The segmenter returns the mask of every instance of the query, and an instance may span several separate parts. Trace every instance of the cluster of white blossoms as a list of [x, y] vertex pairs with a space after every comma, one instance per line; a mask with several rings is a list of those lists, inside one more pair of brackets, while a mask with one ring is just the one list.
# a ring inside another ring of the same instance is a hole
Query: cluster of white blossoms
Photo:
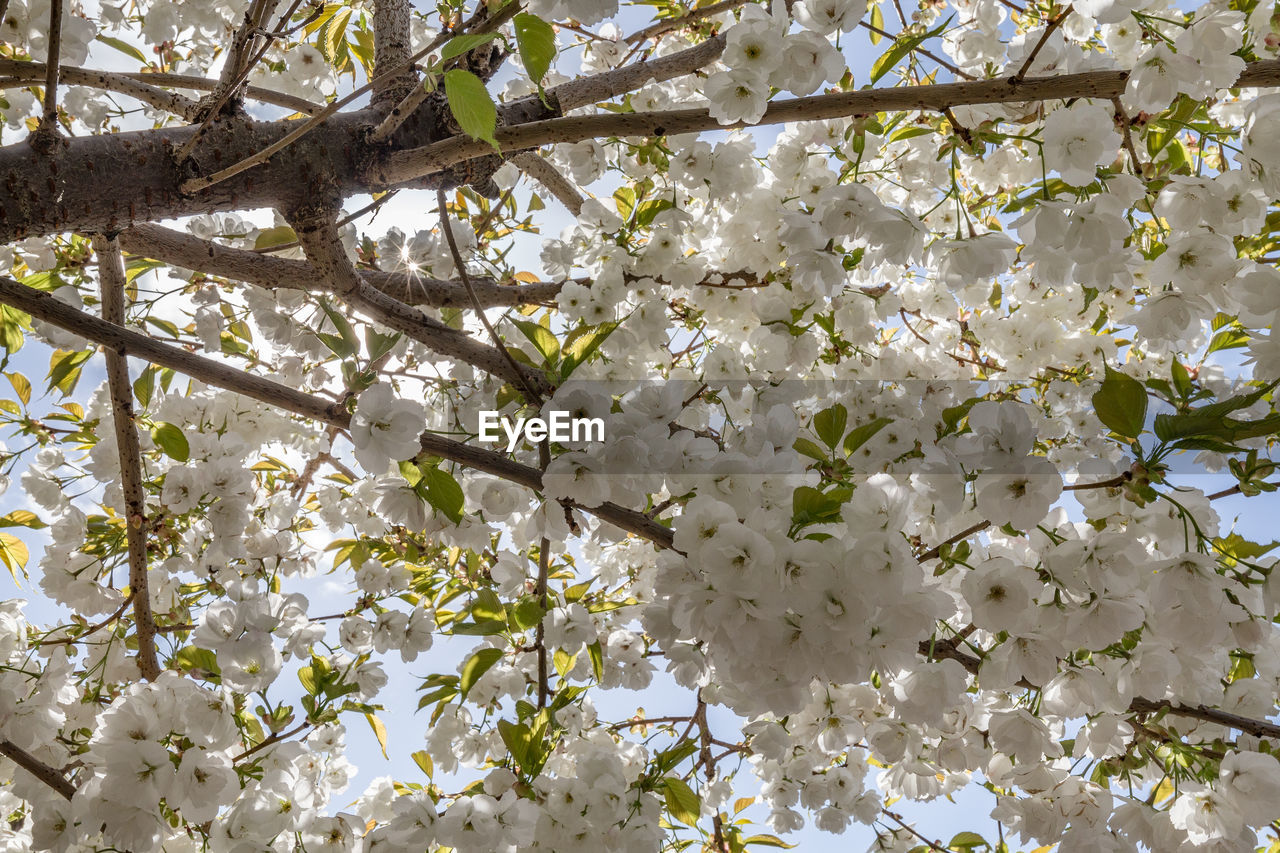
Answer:
[[[317, 282], [285, 219], [210, 213], [153, 249], [208, 241], [163, 265], [129, 249], [130, 325], [308, 395], [308, 409], [244, 398], [137, 359], [131, 364], [145, 512], [130, 504], [107, 386], [90, 389], [93, 340], [5, 308], [4, 474], [19, 478], [30, 505], [0, 518], [0, 561], [18, 574], [29, 553], [12, 529], [41, 531], [31, 586], [57, 615], [11, 600], [0, 606], [0, 850], [253, 852], [556, 851], [756, 850], [805, 827], [875, 834], [872, 850], [906, 852], [920, 845], [892, 803], [937, 801], [973, 785], [991, 792], [989, 815], [1011, 839], [1064, 851], [1246, 853], [1280, 816], [1280, 574], [1271, 544], [1234, 516], [1274, 504], [1279, 300], [1280, 96], [1234, 85], [1280, 43], [1268, 4], [1212, 2], [1186, 13], [1164, 0], [1087, 0], [1046, 11], [1003, 0], [878, 4], [844, 0], [665, 6], [641, 39], [614, 2], [534, 0], [518, 16], [495, 37], [534, 68], [539, 33], [565, 56], [542, 77], [503, 76], [503, 98], [542, 102], [575, 66], [620, 100], [575, 108], [566, 120], [678, 109], [723, 126], [767, 121], [771, 102], [858, 92], [849, 57], [870, 50], [872, 86], [926, 87], [949, 80], [1004, 87], [995, 102], [885, 109], [786, 124], [779, 132], [605, 136], [544, 147], [545, 164], [579, 189], [541, 194], [508, 162], [494, 176], [502, 201], [451, 188], [443, 214], [457, 249], [431, 221], [342, 225], [336, 248], [389, 300], [403, 301], [544, 380], [545, 395], [434, 351], [430, 335], [390, 331]], [[148, 2], [65, 7], [61, 62], [84, 64], [96, 35], [149, 50], [160, 72], [216, 76], [223, 46], [254, 4]], [[322, 103], [372, 64], [372, 6], [359, 2], [300, 11], [269, 43], [249, 83]], [[0, 268], [74, 312], [99, 312], [98, 278], [83, 236], [15, 242]], [[604, 441], [525, 442], [509, 452], [475, 441], [481, 411], [517, 418], [567, 412], [604, 421]], [[8, 58], [45, 57], [49, 3], [11, 0], [0, 31]], [[418, 767], [351, 792], [350, 724]], [[136, 115], [82, 86], [58, 102], [76, 134]], [[1096, 71], [1106, 85], [1013, 101], [1017, 81]], [[41, 109], [37, 85], [5, 87], [4, 120], [19, 130]], [[405, 43], [415, 50], [459, 21], [413, 12]], [[52, 350], [44, 398], [29, 379], [23, 337]], [[698, 73], [668, 74], [688, 49], [705, 51]], [[140, 681], [147, 644], [158, 647], [159, 677]], [[523, 306], [500, 296], [511, 285], [541, 289]], [[1221, 491], [1188, 474], [1217, 471]], [[482, 326], [471, 300], [493, 299]]]

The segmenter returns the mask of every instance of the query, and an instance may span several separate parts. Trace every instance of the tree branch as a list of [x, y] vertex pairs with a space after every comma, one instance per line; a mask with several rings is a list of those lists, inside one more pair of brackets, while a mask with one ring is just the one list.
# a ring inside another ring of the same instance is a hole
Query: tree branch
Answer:
[[750, 0], [722, 0], [700, 8], [693, 9], [681, 16], [658, 21], [625, 38], [626, 44], [637, 45], [662, 34], [691, 25], [724, 12], [746, 5]]
[[[136, 80], [126, 74], [60, 66], [58, 70], [59, 79], [63, 84], [77, 85], [117, 92], [164, 111], [190, 119], [195, 117], [197, 106], [196, 102], [179, 94], [167, 92], [159, 88]], [[3, 88], [21, 87], [45, 78], [50, 66], [38, 63], [0, 59], [0, 74], [5, 74]]]
[[[329, 282], [318, 279], [315, 269], [307, 262], [273, 257], [251, 251], [229, 247], [160, 225], [135, 225], [119, 235], [120, 245], [131, 254], [148, 257], [198, 272], [245, 282], [268, 289], [286, 289], [312, 292], [329, 289]], [[456, 280], [443, 280], [412, 273], [391, 273], [374, 270], [360, 270], [359, 275], [368, 286], [411, 305], [438, 307], [472, 307], [465, 288]], [[510, 307], [553, 300], [564, 283], [552, 282], [503, 286], [488, 277], [472, 280], [479, 301], [486, 307]]]
[[584, 199], [576, 187], [543, 156], [533, 151], [527, 151], [518, 154], [511, 158], [511, 162], [527, 175], [539, 183], [558, 200], [576, 217], [580, 214]]
[[50, 0], [50, 21], [46, 41], [46, 72], [42, 114], [37, 130], [38, 134], [57, 135], [57, 89], [59, 78], [58, 71], [61, 39], [63, 4], [67, 0]]
[[428, 316], [419, 310], [365, 284], [343, 248], [332, 212], [324, 210], [298, 209], [286, 213], [320, 279], [329, 282], [336, 296], [389, 328], [401, 332], [443, 356], [455, 358], [519, 385], [527, 384], [541, 391], [548, 390], [549, 384], [540, 373], [513, 362], [507, 352], [476, 341], [468, 335]]
[[374, 37], [374, 75], [376, 79], [392, 71], [395, 76], [389, 76], [374, 86], [371, 101], [375, 109], [383, 109], [407, 95], [416, 86], [417, 80], [410, 63], [411, 3], [407, 0], [375, 0], [372, 18], [372, 25]]
[[[344, 408], [290, 387], [236, 369], [206, 357], [158, 341], [66, 305], [48, 293], [30, 288], [8, 277], [0, 276], [0, 302], [99, 344], [175, 370], [210, 385], [228, 390], [286, 411], [342, 429], [349, 429], [351, 416]], [[513, 460], [501, 454], [424, 431], [420, 439], [421, 451], [538, 491], [542, 490], [542, 474], [538, 469]], [[666, 549], [674, 547], [671, 529], [636, 511], [608, 502], [596, 507], [573, 506]]]
[[[1280, 739], [1280, 724], [1243, 716], [1203, 705], [1189, 706], [1167, 699], [1151, 700], [1140, 696], [1131, 701], [1128, 709], [1129, 713], [1156, 713], [1166, 711], [1173, 714], [1220, 725], [1260, 737]], [[971, 674], [978, 675], [983, 659], [959, 651], [953, 642], [932, 643], [925, 641], [920, 643], [920, 653], [927, 655], [932, 648], [933, 657], [956, 660]], [[1024, 680], [1019, 682], [1019, 686], [1034, 689], [1040, 687]]]
[[479, 319], [493, 343], [494, 348], [503, 355], [520, 387], [527, 403], [540, 407], [542, 400], [538, 388], [526, 378], [526, 372], [515, 360], [504, 342], [493, 327], [477, 297], [465, 267], [465, 260], [460, 253], [449, 216], [444, 190], [437, 190], [437, 205], [439, 220], [439, 226], [445, 237], [455, 265]]
[[[428, 54], [435, 46], [435, 40], [431, 44], [414, 54], [406, 65], [377, 75], [365, 84], [343, 97], [336, 99], [301, 126], [287, 133], [284, 137], [231, 165], [205, 177], [188, 179], [181, 184], [182, 192], [190, 194], [206, 189], [266, 162], [276, 154], [293, 144], [340, 110], [371, 90], [395, 78], [411, 68], [412, 64]], [[511, 2], [501, 11], [486, 21], [492, 28], [497, 28], [514, 16], [519, 8], [519, 2]]]
[[56, 769], [40, 761], [29, 753], [7, 739], [0, 739], [0, 754], [6, 757], [51, 788], [67, 800], [71, 800], [77, 788]]
[[[1123, 93], [1130, 72], [1122, 71], [1097, 71], [1016, 81], [1012, 78], [967, 82], [862, 90], [772, 102], [760, 122], [720, 125], [705, 108], [556, 118], [499, 128], [495, 137], [503, 150], [518, 150], [556, 143], [570, 143], [592, 138], [669, 135], [800, 121], [814, 121], [887, 111], [918, 110], [940, 111], [954, 106], [1077, 98], [1111, 99]], [[375, 186], [389, 186], [432, 174], [463, 161], [484, 155], [492, 150], [486, 142], [457, 136], [419, 148], [396, 152], [369, 170], [368, 178]], [[1255, 87], [1280, 85], [1280, 59], [1250, 63], [1234, 85]]]
[[[129, 569], [129, 581], [138, 641], [138, 664], [143, 677], [150, 681], [158, 677], [160, 670], [155, 643], [156, 626], [151, 608], [147, 576], [146, 513], [139, 442], [133, 409], [133, 394], [126, 357], [122, 352], [106, 348], [108, 386], [111, 398], [114, 429], [120, 458], [121, 480], [125, 503], [125, 516]], [[125, 271], [119, 245], [115, 240], [95, 235], [93, 243], [98, 259], [103, 321], [119, 326], [124, 326], [124, 307]]]

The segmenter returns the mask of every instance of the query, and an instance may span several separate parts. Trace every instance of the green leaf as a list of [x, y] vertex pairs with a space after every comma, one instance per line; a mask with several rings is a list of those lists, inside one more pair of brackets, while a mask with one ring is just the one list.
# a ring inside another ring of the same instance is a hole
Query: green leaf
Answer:
[[[876, 30], [884, 30], [884, 22], [883, 15], [878, 4], [871, 9], [871, 24]], [[873, 29], [869, 36], [872, 44], [878, 44], [883, 37]]]
[[1227, 329], [1217, 333], [1212, 339], [1206, 350], [1206, 356], [1217, 351], [1240, 348], [1247, 346], [1252, 338], [1247, 332], [1237, 329]]
[[689, 826], [695, 826], [700, 818], [701, 804], [700, 797], [682, 780], [673, 776], [668, 776], [663, 779], [664, 798], [669, 813], [674, 817]]
[[610, 321], [594, 327], [585, 327], [591, 330], [571, 335], [562, 350], [561, 379], [568, 378], [576, 368], [587, 361], [616, 329], [620, 323]]
[[255, 241], [255, 249], [266, 249], [292, 243], [297, 241], [297, 235], [289, 225], [281, 225], [263, 229], [259, 232]]
[[587, 646], [588, 652], [592, 666], [594, 676], [598, 682], [603, 679], [603, 658], [601, 645], [598, 640]]
[[796, 439], [792, 448], [801, 454], [822, 462], [828, 461], [829, 457], [827, 453], [817, 443], [805, 438], [801, 437]]
[[495, 137], [497, 116], [496, 107], [484, 83], [476, 75], [461, 69], [452, 69], [444, 74], [444, 86], [451, 113], [464, 133], [474, 138], [488, 142], [495, 150], [500, 150]]
[[925, 41], [940, 34], [949, 26], [951, 18], [949, 18], [938, 27], [924, 33], [905, 37], [900, 37], [890, 49], [873, 63], [870, 73], [870, 82], [875, 83], [892, 69]]
[[191, 646], [187, 646], [178, 650], [175, 654], [173, 660], [177, 667], [184, 670], [192, 670], [202, 672], [214, 676], [220, 676], [220, 669], [217, 663], [215, 654], [212, 650]]
[[1124, 373], [1116, 371], [1105, 365], [1105, 378], [1099, 390], [1092, 395], [1092, 402], [1099, 420], [1110, 429], [1122, 436], [1133, 439], [1141, 433], [1145, 419], [1147, 407], [1146, 391], [1140, 382]]
[[498, 720], [497, 728], [504, 743], [522, 772], [530, 776], [535, 775], [544, 763], [542, 732], [545, 728], [544, 724], [538, 724], [536, 731], [524, 723], [515, 723], [505, 720]]
[[23, 374], [14, 372], [5, 374], [9, 380], [20, 400], [26, 405], [30, 402], [32, 387], [30, 382]]
[[156, 371], [155, 366], [147, 366], [133, 383], [133, 393], [144, 410], [150, 403], [154, 390]]
[[559, 359], [560, 353], [560, 345], [554, 334], [548, 329], [537, 323], [531, 321], [512, 318], [511, 321], [533, 344], [538, 353], [542, 356], [546, 365], [551, 365]]
[[1233, 531], [1228, 536], [1214, 540], [1215, 546], [1222, 552], [1233, 558], [1246, 560], [1255, 559], [1266, 554], [1280, 546], [1280, 541], [1275, 541], [1265, 544], [1258, 543], [1248, 540]]
[[812, 487], [800, 486], [793, 491], [793, 523], [801, 527], [817, 523], [832, 523], [841, 520], [841, 506], [852, 497], [852, 489], [845, 487], [837, 487], [826, 493]]
[[956, 848], [969, 849], [979, 846], [990, 846], [981, 835], [970, 831], [964, 831], [955, 835], [948, 844], [947, 847]]
[[483, 648], [471, 656], [463, 665], [460, 680], [460, 695], [463, 700], [482, 675], [495, 665], [503, 657], [503, 650], [495, 648]]
[[836, 404], [815, 414], [813, 418], [813, 427], [820, 440], [830, 448], [835, 449], [844, 435], [848, 416], [847, 408], [840, 404]]
[[64, 396], [72, 393], [81, 374], [82, 366], [93, 354], [93, 350], [74, 351], [56, 350], [51, 357], [49, 378], [49, 387], [61, 391]]
[[844, 449], [847, 454], [851, 454], [868, 441], [888, 424], [892, 423], [892, 419], [884, 417], [879, 417], [850, 431], [844, 442]]
[[190, 454], [189, 443], [180, 427], [166, 422], [158, 422], [153, 427], [151, 432], [153, 441], [167, 456], [180, 462], [188, 461]]
[[1193, 385], [1187, 368], [1174, 358], [1171, 368], [1171, 376], [1173, 381], [1173, 385], [1179, 395], [1185, 399], [1191, 396]]
[[95, 40], [105, 44], [126, 55], [137, 60], [145, 65], [149, 63], [145, 54], [138, 48], [122, 40], [104, 35], [96, 35]]
[[478, 34], [465, 34], [456, 36], [448, 41], [441, 51], [439, 61], [442, 63], [454, 57], [458, 56], [492, 40], [497, 37], [497, 33], [482, 33]]
[[534, 15], [520, 12], [513, 20], [519, 55], [530, 77], [535, 83], [540, 85], [556, 55], [555, 33], [551, 25]]
[[448, 472], [438, 468], [427, 468], [422, 470], [422, 479], [418, 486], [425, 491], [425, 496], [429, 504], [456, 524], [461, 521], [463, 513], [464, 497], [462, 489], [455, 478]]
[[360, 352], [360, 342], [351, 323], [346, 317], [335, 310], [326, 300], [322, 299], [318, 303], [338, 332], [338, 337], [321, 333], [317, 335], [339, 358], [351, 358]]
[[532, 628], [540, 623], [545, 614], [537, 599], [531, 596], [524, 596], [509, 611], [508, 621], [513, 629], [518, 631]]

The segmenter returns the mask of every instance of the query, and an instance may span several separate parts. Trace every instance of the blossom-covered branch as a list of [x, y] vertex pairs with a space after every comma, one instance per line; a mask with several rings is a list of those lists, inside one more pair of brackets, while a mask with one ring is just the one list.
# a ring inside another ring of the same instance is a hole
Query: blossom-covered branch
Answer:
[[[129, 570], [129, 582], [137, 632], [139, 669], [145, 679], [153, 680], [161, 673], [155, 643], [156, 628], [148, 586], [147, 531], [148, 525], [139, 442], [133, 407], [133, 392], [125, 353], [108, 348], [105, 354], [114, 430], [119, 456]], [[124, 291], [126, 284], [120, 245], [113, 239], [98, 236], [94, 241], [100, 278], [103, 321], [123, 328], [125, 321]]]

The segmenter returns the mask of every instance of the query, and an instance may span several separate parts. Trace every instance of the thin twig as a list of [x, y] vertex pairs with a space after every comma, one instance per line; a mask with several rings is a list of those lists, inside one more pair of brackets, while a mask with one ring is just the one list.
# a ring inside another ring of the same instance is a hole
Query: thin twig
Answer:
[[[141, 469], [141, 455], [133, 408], [133, 392], [129, 377], [126, 357], [119, 351], [106, 349], [108, 383], [111, 398], [114, 428], [120, 460], [122, 488], [125, 502], [125, 519], [129, 566], [129, 580], [138, 640], [138, 665], [144, 679], [153, 680], [161, 673], [155, 642], [156, 627], [149, 597], [147, 570], [145, 497]], [[117, 239], [95, 236], [93, 243], [98, 258], [103, 320], [117, 325], [124, 326], [124, 293], [126, 281], [122, 255]]]
[[334, 293], [348, 304], [385, 326], [429, 347], [441, 356], [456, 359], [525, 387], [550, 389], [550, 383], [533, 368], [519, 365], [504, 348], [499, 349], [480, 341], [367, 284], [346, 253], [336, 226], [336, 217], [332, 209], [290, 209], [286, 214], [321, 282], [327, 282]]
[[1131, 130], [1131, 122], [1119, 97], [1111, 98], [1115, 113], [1116, 120], [1121, 124], [1124, 146], [1131, 159], [1132, 167], [1136, 175], [1140, 178], [1142, 177], [1143, 165], [1134, 143]]
[[[916, 46], [913, 51], [934, 61], [957, 77], [972, 81], [978, 78], [963, 71], [949, 61], [920, 46]], [[898, 37], [864, 20], [859, 22], [862, 27], [877, 35], [895, 41]]]
[[437, 190], [437, 198], [440, 226], [444, 234], [456, 267], [481, 322], [497, 349], [501, 352], [509, 363], [514, 376], [518, 377], [523, 389], [526, 401], [540, 407], [543, 399], [538, 391], [526, 378], [525, 372], [515, 360], [504, 342], [490, 322], [476, 294], [453, 234], [444, 190]]
[[75, 637], [52, 639], [43, 639], [39, 640], [39, 646], [58, 645], [71, 645], [79, 642], [119, 619], [130, 606], [135, 593], [131, 590], [116, 610], [106, 618], [90, 626]]
[[[249, 61], [245, 62], [245, 54], [256, 41], [262, 20], [278, 0], [252, 0], [242, 25], [235, 35], [217, 86], [213, 93], [210, 104], [197, 131], [177, 153], [174, 159], [179, 163], [185, 162], [195, 148], [204, 138], [212, 124], [220, 115], [224, 106], [237, 92], [253, 67], [262, 59], [271, 42], [270, 38], [266, 39], [260, 51]], [[295, 0], [293, 4], [282, 19], [282, 23], [286, 23], [301, 1]]]
[[[419, 81], [415, 79], [413, 88], [403, 94], [395, 105], [369, 135], [369, 141], [376, 143], [385, 142], [421, 106], [434, 90], [434, 87], [427, 87], [427, 80]], [[501, 14], [477, 22], [478, 13], [462, 29], [464, 33], [481, 34], [494, 31], [518, 12], [520, 4], [513, 1]], [[441, 66], [432, 68], [432, 73], [439, 74], [461, 63], [470, 51], [451, 58]], [[472, 49], [489, 48], [487, 44]]]
[[37, 129], [39, 133], [53, 135], [58, 134], [57, 121], [57, 91], [59, 76], [58, 70], [60, 54], [63, 7], [64, 0], [51, 0], [49, 29], [46, 41], [46, 74], [42, 116]]
[[1044, 31], [1030, 53], [1026, 58], [1017, 73], [1010, 78], [1009, 82], [1016, 86], [1022, 83], [1040, 51], [1044, 46], [1054, 31], [1064, 22], [1066, 18], [1073, 10], [1073, 5], [1069, 5], [1063, 12], [1049, 22]]
[[[535, 644], [537, 655], [538, 679], [538, 709], [545, 708], [550, 694], [547, 650], [545, 640], [545, 619], [539, 621], [536, 627]], [[534, 594], [544, 614], [548, 610], [549, 540], [545, 537], [540, 540], [539, 547], [538, 574]], [[540, 447], [540, 453], [545, 446], [544, 441]], [[545, 460], [542, 465], [545, 469]]]
[[[52, 294], [29, 287], [5, 276], [0, 276], [0, 302], [106, 347], [125, 352], [192, 377], [209, 385], [231, 391], [284, 411], [349, 430], [352, 416], [333, 403], [277, 382], [257, 376], [109, 322], [59, 301]], [[542, 489], [542, 472], [537, 468], [517, 462], [501, 454], [426, 431], [419, 437], [422, 451], [538, 492]], [[672, 530], [637, 511], [609, 502], [593, 507], [572, 505], [627, 532], [632, 533], [664, 549], [675, 550]]]
[[746, 5], [751, 0], [723, 0], [721, 2], [694, 9], [680, 16], [658, 21], [638, 31], [625, 39], [626, 44], [637, 45], [651, 38], [685, 27], [727, 11]]
[[[120, 233], [121, 246], [132, 254], [161, 260], [186, 269], [256, 285], [271, 290], [287, 289], [308, 292], [332, 292], [332, 283], [317, 275], [315, 268], [307, 261], [279, 258], [245, 249], [237, 249], [157, 225], [146, 224], [132, 227]], [[388, 295], [404, 294], [404, 301], [417, 305], [466, 308], [472, 305], [468, 294], [457, 279], [443, 280], [415, 273], [394, 273], [363, 268], [358, 273], [369, 286]], [[485, 307], [539, 304], [555, 298], [564, 283], [555, 282], [503, 285], [488, 277], [473, 279], [472, 284]]]
[[938, 558], [943, 548], [961, 541], [976, 533], [980, 532], [991, 526], [991, 521], [985, 520], [973, 525], [949, 538], [943, 542], [917, 556], [917, 562], [922, 563]]

